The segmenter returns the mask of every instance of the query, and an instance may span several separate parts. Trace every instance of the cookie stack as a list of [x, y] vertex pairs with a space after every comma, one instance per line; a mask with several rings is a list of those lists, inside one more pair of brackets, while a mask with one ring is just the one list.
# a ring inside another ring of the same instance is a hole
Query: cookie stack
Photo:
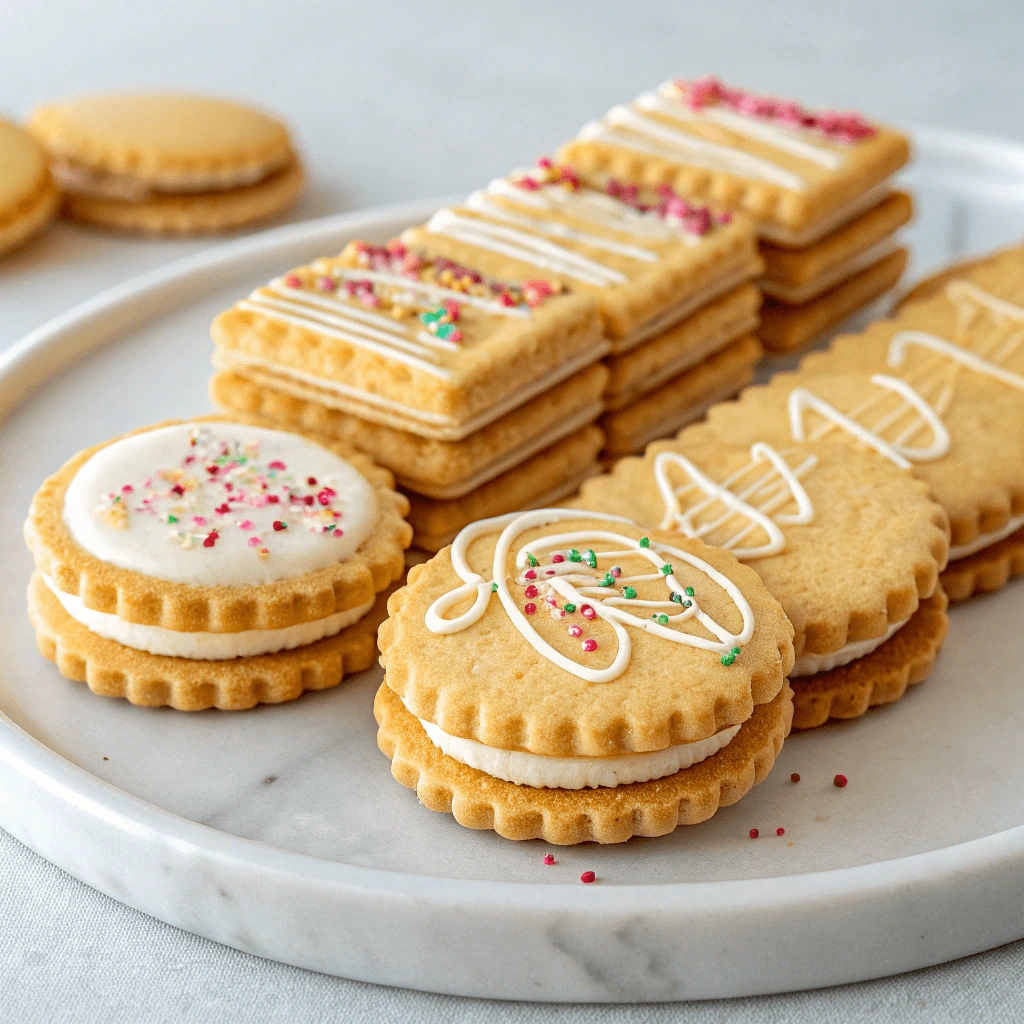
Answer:
[[13, 124], [0, 119], [0, 254], [10, 251], [41, 230], [52, 219], [59, 205], [59, 196], [49, 173], [45, 154], [32, 137]]
[[347, 674], [371, 667], [376, 657], [375, 631], [384, 614], [387, 593], [404, 572], [404, 551], [411, 537], [404, 498], [391, 489], [393, 478], [363, 455], [336, 445], [329, 448], [299, 436], [214, 417], [149, 427], [79, 453], [42, 484], [34, 498], [24, 532], [37, 567], [29, 585], [29, 612], [40, 650], [70, 679], [86, 682], [94, 692], [149, 706], [238, 709], [294, 699], [304, 691], [334, 687]]
[[498, 279], [484, 269], [395, 241], [383, 246], [353, 241], [340, 256], [295, 269], [259, 288], [215, 319], [212, 326], [216, 373], [211, 384], [211, 399], [221, 408], [352, 444], [394, 472], [409, 501], [417, 548], [438, 551], [468, 522], [512, 509], [550, 504], [573, 492], [595, 470], [604, 435], [594, 422], [600, 414], [609, 371], [599, 361], [609, 350], [594, 297], [540, 277], [511, 281]]
[[709, 77], [693, 81], [675, 80], [609, 111], [603, 118], [589, 124], [558, 152], [560, 157], [600, 186], [611, 180], [636, 181], [651, 187], [667, 184], [684, 196], [702, 199], [748, 215], [756, 222], [766, 267], [760, 283], [767, 297], [759, 336], [770, 351], [787, 352], [806, 345], [894, 286], [905, 268], [908, 254], [892, 234], [912, 217], [911, 197], [892, 188], [890, 178], [909, 158], [909, 143], [903, 135], [867, 120], [859, 114], [809, 111], [796, 103], [747, 93]]
[[750, 219], [688, 202], [663, 185], [657, 192], [627, 180], [608, 180], [600, 191], [583, 184], [574, 168], [544, 159], [528, 170], [517, 171], [470, 195], [463, 205], [439, 210], [425, 225], [406, 231], [401, 238], [415, 251], [472, 265], [499, 279], [526, 280], [541, 274], [574, 291], [592, 295], [600, 305], [602, 324], [612, 350], [605, 361], [611, 373], [604, 394], [605, 461], [641, 450], [652, 439], [670, 434], [698, 416], [712, 403], [732, 395], [749, 382], [762, 350], [753, 334], [761, 297], [753, 281], [763, 269]]

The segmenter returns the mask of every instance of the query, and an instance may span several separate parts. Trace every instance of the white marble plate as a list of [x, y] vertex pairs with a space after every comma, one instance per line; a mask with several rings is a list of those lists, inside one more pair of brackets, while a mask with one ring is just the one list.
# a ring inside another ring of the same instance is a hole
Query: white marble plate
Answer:
[[[380, 674], [370, 671], [332, 691], [245, 713], [151, 711], [94, 696], [38, 656], [23, 608], [31, 561], [20, 538], [21, 523], [36, 484], [76, 450], [134, 426], [206, 410], [210, 318], [234, 298], [288, 265], [336, 249], [356, 234], [382, 239], [431, 210], [422, 204], [292, 226], [229, 244], [113, 289], [35, 332], [0, 361], [0, 642], [0, 824], [34, 850], [105, 893], [179, 927], [264, 956], [347, 977], [451, 993], [519, 999], [621, 1001], [729, 996], [828, 985], [904, 971], [958, 957], [1024, 936], [1024, 745], [1018, 740], [1024, 715], [1024, 583], [954, 610], [948, 645], [932, 678], [893, 707], [789, 739], [772, 776], [745, 799], [705, 824], [660, 839], [556, 850], [557, 865], [543, 866], [543, 843], [514, 844], [428, 811], [390, 777], [388, 761], [376, 750], [371, 702]], [[964, 252], [1008, 242], [1024, 233], [1024, 147], [930, 131], [919, 135], [921, 157], [909, 177], [920, 195], [920, 218], [910, 232], [922, 270]], [[599, 875], [593, 886], [578, 882], [587, 868]], [[842, 791], [831, 784], [839, 771], [851, 780]]]

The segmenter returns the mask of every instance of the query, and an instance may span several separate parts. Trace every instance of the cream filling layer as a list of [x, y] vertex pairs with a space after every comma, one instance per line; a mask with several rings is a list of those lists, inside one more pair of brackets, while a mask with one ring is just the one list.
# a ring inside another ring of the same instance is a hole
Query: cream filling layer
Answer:
[[702, 761], [724, 748], [740, 730], [740, 725], [730, 726], [705, 739], [672, 746], [662, 750], [604, 757], [550, 756], [491, 747], [474, 740], [449, 735], [432, 722], [418, 719], [432, 743], [446, 755], [463, 764], [505, 781], [534, 788], [551, 788], [573, 790], [604, 787], [608, 788], [665, 778]]
[[304, 646], [334, 635], [363, 618], [373, 606], [374, 601], [321, 619], [277, 629], [251, 630], [232, 633], [182, 632], [161, 627], [127, 622], [116, 615], [87, 608], [80, 597], [59, 590], [45, 574], [43, 579], [69, 615], [92, 632], [127, 647], [157, 655], [179, 657], [194, 660], [224, 660], [272, 653]]
[[817, 655], [806, 654], [796, 659], [793, 669], [790, 674], [790, 678], [810, 675], [832, 670], [850, 663], [871, 653], [888, 640], [909, 621], [909, 618], [890, 626], [883, 635], [865, 640], [848, 643], [836, 651]]
[[845, 260], [803, 285], [797, 286], [790, 285], [767, 278], [761, 279], [758, 283], [765, 294], [789, 304], [800, 304], [808, 302], [818, 297], [831, 288], [843, 282], [894, 252], [900, 245], [900, 240], [894, 236], [889, 236], [879, 242]]
[[744, 266], [734, 270], [729, 274], [708, 284], [687, 296], [679, 302], [657, 314], [621, 339], [614, 339], [612, 342], [613, 354], [621, 354], [631, 350], [643, 342], [661, 334], [733, 288], [753, 277], [750, 266]]
[[[396, 417], [401, 419], [400, 427], [420, 436], [445, 440], [459, 440], [487, 425], [608, 354], [611, 344], [602, 336], [599, 341], [525, 386], [509, 393], [502, 399], [473, 417], [463, 420], [414, 408], [376, 394], [261, 358], [219, 348], [214, 350], [212, 361], [215, 368], [226, 370], [246, 369], [270, 371], [274, 378], [249, 372], [251, 379], [294, 395], [386, 425], [394, 425]], [[301, 389], [302, 383], [317, 388], [315, 392]], [[291, 387], [286, 386], [289, 378], [295, 384]]]
[[848, 203], [837, 208], [825, 217], [802, 229], [791, 229], [778, 224], [757, 222], [757, 230], [760, 237], [767, 241], [794, 248], [801, 248], [817, 242], [832, 231], [853, 220], [856, 216], [881, 202], [887, 196], [893, 192], [892, 181], [886, 180], [872, 187]]
[[961, 559], [984, 549], [1008, 537], [1024, 526], [1024, 515], [1012, 517], [1004, 526], [996, 530], [980, 534], [971, 541], [961, 545], [951, 546], [949, 550], [949, 562]]

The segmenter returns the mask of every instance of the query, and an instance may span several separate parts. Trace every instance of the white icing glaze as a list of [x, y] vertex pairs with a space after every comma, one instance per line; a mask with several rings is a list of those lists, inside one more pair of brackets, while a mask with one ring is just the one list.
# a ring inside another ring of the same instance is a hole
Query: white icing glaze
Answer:
[[[99, 560], [158, 579], [210, 586], [235, 586], [264, 583], [320, 570], [349, 558], [371, 534], [377, 517], [377, 499], [373, 488], [352, 465], [328, 450], [294, 434], [231, 423], [183, 424], [155, 429], [121, 439], [97, 451], [77, 472], [66, 491], [63, 517], [75, 541]], [[183, 466], [193, 448], [190, 441], [197, 430], [211, 443], [259, 447], [247, 464], [254, 478], [242, 477], [233, 493], [224, 489], [228, 464], [211, 477], [202, 460]], [[124, 528], [117, 528], [111, 515], [96, 511], [109, 495], [118, 496], [127, 509]], [[289, 494], [313, 496], [313, 505], [290, 501]], [[164, 497], [171, 485], [186, 486], [181, 496]], [[205, 546], [201, 538], [214, 529], [218, 535], [213, 546]], [[323, 532], [330, 512], [339, 513], [330, 532]], [[263, 558], [251, 539], [260, 538], [269, 553]], [[282, 462], [287, 469], [268, 471], [268, 465]], [[146, 495], [159, 492], [162, 496], [146, 505]], [[273, 522], [287, 522], [287, 529], [274, 530]], [[238, 503], [219, 513], [226, 501]], [[172, 525], [166, 517], [173, 514], [178, 521]], [[266, 488], [255, 480], [257, 470]], [[328, 506], [317, 497], [322, 491]]]
[[618, 786], [668, 777], [706, 759], [725, 747], [739, 731], [740, 725], [731, 726], [701, 740], [675, 745], [662, 750], [601, 757], [551, 756], [491, 747], [474, 740], [449, 735], [432, 722], [419, 719], [430, 740], [445, 754], [462, 763], [502, 780], [535, 788], [581, 789]]
[[[629, 536], [602, 529], [541, 536], [529, 545], [533, 554], [601, 542], [623, 545], [620, 550], [596, 552], [597, 560], [639, 556], [659, 567], [667, 556], [684, 561], [705, 574], [726, 592], [742, 617], [741, 633], [734, 635], [701, 610], [697, 598], [688, 595], [689, 608], [671, 600], [651, 602], [620, 597], [614, 588], [603, 587], [576, 562], [564, 561], [543, 567], [553, 573], [539, 581], [578, 606], [589, 603], [612, 628], [618, 645], [612, 664], [603, 669], [592, 669], [567, 657], [542, 639], [516, 604], [508, 588], [505, 566], [512, 544], [526, 530], [570, 519], [633, 524], [621, 517], [573, 509], [541, 509], [533, 512], [514, 513], [470, 524], [457, 535], [451, 551], [452, 566], [464, 583], [435, 600], [426, 612], [425, 624], [433, 633], [450, 634], [463, 630], [478, 622], [488, 607], [493, 587], [511, 621], [537, 652], [561, 668], [590, 682], [609, 682], [625, 672], [631, 658], [631, 641], [625, 625], [635, 626], [665, 640], [723, 654], [750, 641], [754, 628], [753, 612], [741, 591], [730, 579], [706, 562], [676, 547], [645, 548]], [[477, 538], [500, 530], [492, 562], [492, 583], [473, 571], [467, 560], [469, 546]], [[633, 615], [622, 606], [660, 608], [673, 623], [694, 618], [718, 639], [712, 640]], [[471, 608], [452, 619], [444, 618], [447, 610], [473, 596]], [[664, 576], [665, 585], [682, 600], [685, 591], [672, 574]], [[663, 578], [660, 571], [650, 575], [620, 578], [619, 583]], [[516, 567], [525, 567], [529, 553], [524, 546], [516, 555]]]
[[304, 646], [334, 635], [363, 618], [373, 606], [374, 601], [321, 619], [276, 629], [252, 630], [230, 633], [198, 632], [181, 632], [157, 626], [127, 622], [115, 614], [102, 612], [85, 607], [81, 598], [58, 589], [49, 578], [44, 576], [44, 580], [69, 615], [95, 634], [131, 648], [156, 655], [178, 657], [194, 660], [221, 660], [261, 655]]
[[658, 98], [652, 94], [644, 94], [630, 106], [614, 106], [602, 120], [588, 124], [576, 135], [580, 140], [596, 141], [648, 153], [673, 161], [774, 184], [791, 191], [804, 192], [808, 187], [807, 179], [798, 173], [738, 148], [710, 141], [681, 129], [674, 128], [643, 113], [652, 109], [651, 103], [657, 104]]
[[[661, 529], [678, 529], [689, 537], [707, 538], [709, 542], [728, 549], [740, 560], [751, 560], [776, 554], [785, 549], [785, 536], [777, 524], [805, 525], [813, 520], [814, 508], [799, 479], [817, 465], [817, 456], [811, 455], [792, 468], [783, 456], [764, 441], [752, 445], [750, 461], [719, 484], [705, 474], [687, 458], [678, 452], [663, 451], [654, 458], [653, 473], [666, 507]], [[756, 546], [740, 547], [740, 542], [758, 528], [767, 536], [765, 542]], [[669, 467], [680, 469], [691, 481], [679, 488], [669, 480]], [[683, 510], [680, 499], [696, 490], [703, 492], [706, 498]], [[740, 518], [740, 527], [727, 536], [710, 537], [736, 517]], [[699, 518], [717, 505], [724, 506], [724, 513], [702, 522]], [[730, 489], [742, 480], [758, 474], [737, 493]], [[792, 503], [798, 507], [794, 514], [776, 511]], [[760, 500], [756, 506], [749, 503], [748, 499]]]
[[892, 625], [879, 637], [848, 643], [836, 651], [825, 654], [805, 654], [797, 658], [789, 677], [801, 677], [831, 670], [850, 663], [865, 656], [875, 650], [888, 640], [909, 621], [909, 618]]
[[[301, 370], [242, 352], [222, 349], [214, 350], [213, 363], [217, 369], [249, 369], [249, 375], [257, 379], [260, 368], [272, 371], [274, 378], [264, 382], [299, 397], [316, 401], [328, 407], [351, 411], [353, 404], [358, 415], [376, 422], [394, 423], [392, 414], [413, 423], [402, 423], [401, 427], [417, 434], [447, 440], [459, 440], [489, 424], [603, 357], [610, 349], [610, 342], [599, 337], [594, 344], [554, 367], [547, 373], [523, 386], [506, 393], [502, 399], [473, 417], [460, 419], [419, 409], [333, 379], [322, 378]], [[288, 386], [288, 379], [311, 387]], [[374, 410], [381, 410], [375, 418]]]
[[888, 365], [898, 368], [904, 364], [906, 356], [906, 349], [912, 346], [917, 346], [947, 357], [968, 369], [1020, 390], [1024, 390], [1024, 376], [1012, 372], [956, 344], [926, 332], [913, 330], [900, 332], [892, 337], [887, 357]]
[[981, 533], [972, 540], [961, 545], [951, 546], [949, 550], [949, 562], [963, 558], [982, 550], [1004, 539], [1024, 527], [1024, 515], [1011, 517], [1005, 525], [997, 530]]

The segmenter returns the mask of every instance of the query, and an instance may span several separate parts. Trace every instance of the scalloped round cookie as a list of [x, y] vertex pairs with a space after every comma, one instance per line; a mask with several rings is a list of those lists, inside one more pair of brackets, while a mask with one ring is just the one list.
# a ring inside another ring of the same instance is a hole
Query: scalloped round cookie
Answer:
[[[883, 459], [836, 442], [779, 443], [775, 453], [795, 472], [798, 486], [809, 501], [809, 522], [790, 522], [800, 511], [796, 498], [772, 463], [748, 445], [711, 439], [706, 430], [685, 430], [678, 440], [652, 443], [644, 457], [620, 460], [611, 472], [586, 482], [572, 505], [626, 516], [647, 527], [682, 531], [680, 524], [703, 530], [702, 540], [730, 547], [761, 577], [770, 593], [777, 598], [793, 625], [796, 657], [830, 654], [847, 645], [877, 638], [915, 614], [920, 602], [934, 593], [948, 550], [948, 525], [941, 507], [930, 498], [926, 484]], [[771, 521], [763, 524], [747, 512], [710, 497], [696, 485], [691, 466], [713, 484], [729, 483], [730, 500], [740, 499]], [[770, 430], [760, 431], [750, 423], [748, 434], [778, 442]]]
[[59, 196], [48, 171], [45, 155], [32, 136], [15, 125], [0, 119], [0, 254], [12, 250], [45, 226], [52, 218], [58, 208]]
[[474, 740], [486, 746], [543, 755], [592, 757], [663, 750], [673, 745], [695, 742], [747, 721], [758, 706], [776, 698], [793, 663], [792, 626], [757, 574], [726, 551], [601, 514], [562, 509], [545, 509], [483, 521], [466, 528], [453, 545], [410, 571], [407, 585], [393, 595], [378, 637], [387, 683], [416, 718], [431, 722], [450, 736]]

